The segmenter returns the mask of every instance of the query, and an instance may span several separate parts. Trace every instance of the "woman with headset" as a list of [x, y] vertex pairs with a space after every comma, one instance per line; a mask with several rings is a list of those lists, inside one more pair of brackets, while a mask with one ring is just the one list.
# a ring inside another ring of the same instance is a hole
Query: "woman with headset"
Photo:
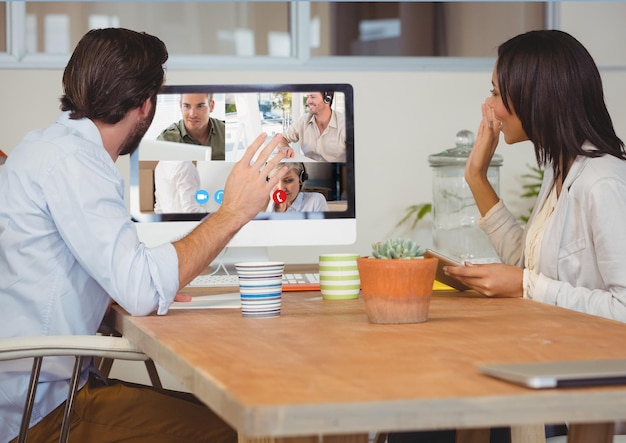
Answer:
[[278, 164], [277, 169], [287, 166], [288, 170], [279, 182], [273, 191], [268, 205], [267, 212], [319, 212], [328, 211], [328, 206], [325, 198], [321, 193], [313, 192], [302, 192], [304, 182], [309, 178], [303, 162], [282, 162]]

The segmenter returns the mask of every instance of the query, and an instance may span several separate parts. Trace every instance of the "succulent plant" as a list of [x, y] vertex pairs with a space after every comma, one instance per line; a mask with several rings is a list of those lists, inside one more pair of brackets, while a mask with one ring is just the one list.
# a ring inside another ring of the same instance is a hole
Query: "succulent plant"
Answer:
[[372, 246], [372, 254], [374, 258], [383, 259], [405, 259], [422, 257], [425, 251], [413, 240], [405, 238], [397, 238], [375, 243]]

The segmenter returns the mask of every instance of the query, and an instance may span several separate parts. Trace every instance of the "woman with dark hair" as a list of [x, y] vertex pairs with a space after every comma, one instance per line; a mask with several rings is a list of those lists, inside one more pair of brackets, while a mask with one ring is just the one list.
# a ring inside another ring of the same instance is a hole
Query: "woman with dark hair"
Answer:
[[[616, 135], [604, 101], [600, 74], [589, 52], [571, 35], [554, 29], [518, 35], [500, 46], [493, 74], [491, 95], [482, 106], [482, 118], [475, 143], [466, 164], [465, 176], [482, 217], [478, 223], [489, 237], [502, 262], [495, 264], [470, 264], [445, 268], [447, 274], [487, 296], [522, 297], [626, 322], [626, 226], [626, 155], [623, 142]], [[504, 205], [487, 179], [487, 169], [498, 144], [500, 132], [508, 145], [529, 140], [533, 143], [538, 164], [545, 169], [541, 190], [528, 223], [524, 229]], [[454, 430], [429, 433], [390, 434], [388, 443], [442, 443], [454, 441]], [[509, 442], [508, 429], [492, 429], [491, 442]], [[546, 437], [567, 433], [564, 425], [546, 427]]]
[[[616, 134], [604, 102], [601, 78], [593, 59], [584, 47], [572, 36], [560, 31], [531, 31], [517, 36], [500, 46], [492, 80], [494, 90], [481, 109], [483, 117], [473, 149], [466, 165], [465, 178], [471, 189], [482, 217], [478, 224], [488, 235], [503, 263], [449, 267], [446, 272], [486, 296], [523, 297], [612, 319], [626, 321], [626, 230], [623, 223], [626, 217], [626, 156], [623, 143]], [[501, 133], [508, 144], [529, 140], [533, 143], [538, 163], [545, 171], [542, 187], [527, 226], [522, 228], [497, 195], [487, 180], [487, 169]]]

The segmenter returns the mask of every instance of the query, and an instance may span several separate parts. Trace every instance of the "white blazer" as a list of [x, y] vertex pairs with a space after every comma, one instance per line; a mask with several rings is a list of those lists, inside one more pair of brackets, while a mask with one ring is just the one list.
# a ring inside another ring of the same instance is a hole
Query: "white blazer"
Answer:
[[[554, 211], [544, 234], [540, 255], [540, 274], [535, 286], [532, 299], [547, 303], [620, 321], [626, 322], [626, 161], [607, 155], [595, 158], [579, 156], [574, 162], [566, 178]], [[479, 223], [490, 239], [503, 262], [523, 267], [524, 260], [523, 253], [526, 232], [503, 204], [499, 202]], [[532, 223], [536, 212], [543, 204], [553, 184], [553, 171], [549, 166], [545, 171], [543, 183], [528, 224]], [[585, 149], [593, 149], [592, 145], [586, 144]]]

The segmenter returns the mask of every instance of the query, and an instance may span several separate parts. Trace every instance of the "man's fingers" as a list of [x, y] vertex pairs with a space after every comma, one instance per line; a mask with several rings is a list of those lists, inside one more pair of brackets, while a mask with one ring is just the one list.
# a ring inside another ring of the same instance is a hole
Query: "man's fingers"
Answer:
[[250, 145], [246, 150], [243, 155], [241, 161], [243, 164], [248, 165], [250, 164], [254, 156], [259, 148], [263, 143], [267, 137], [267, 133], [261, 133]]
[[[278, 145], [282, 139], [282, 135], [277, 134], [269, 141], [265, 147], [261, 152], [255, 161], [255, 165], [263, 164], [259, 169], [261, 172], [264, 168], [271, 169], [267, 166], [272, 162], [268, 162], [267, 160]], [[272, 160], [274, 166], [276, 164], [285, 157], [285, 153], [278, 149], [276, 156]]]

